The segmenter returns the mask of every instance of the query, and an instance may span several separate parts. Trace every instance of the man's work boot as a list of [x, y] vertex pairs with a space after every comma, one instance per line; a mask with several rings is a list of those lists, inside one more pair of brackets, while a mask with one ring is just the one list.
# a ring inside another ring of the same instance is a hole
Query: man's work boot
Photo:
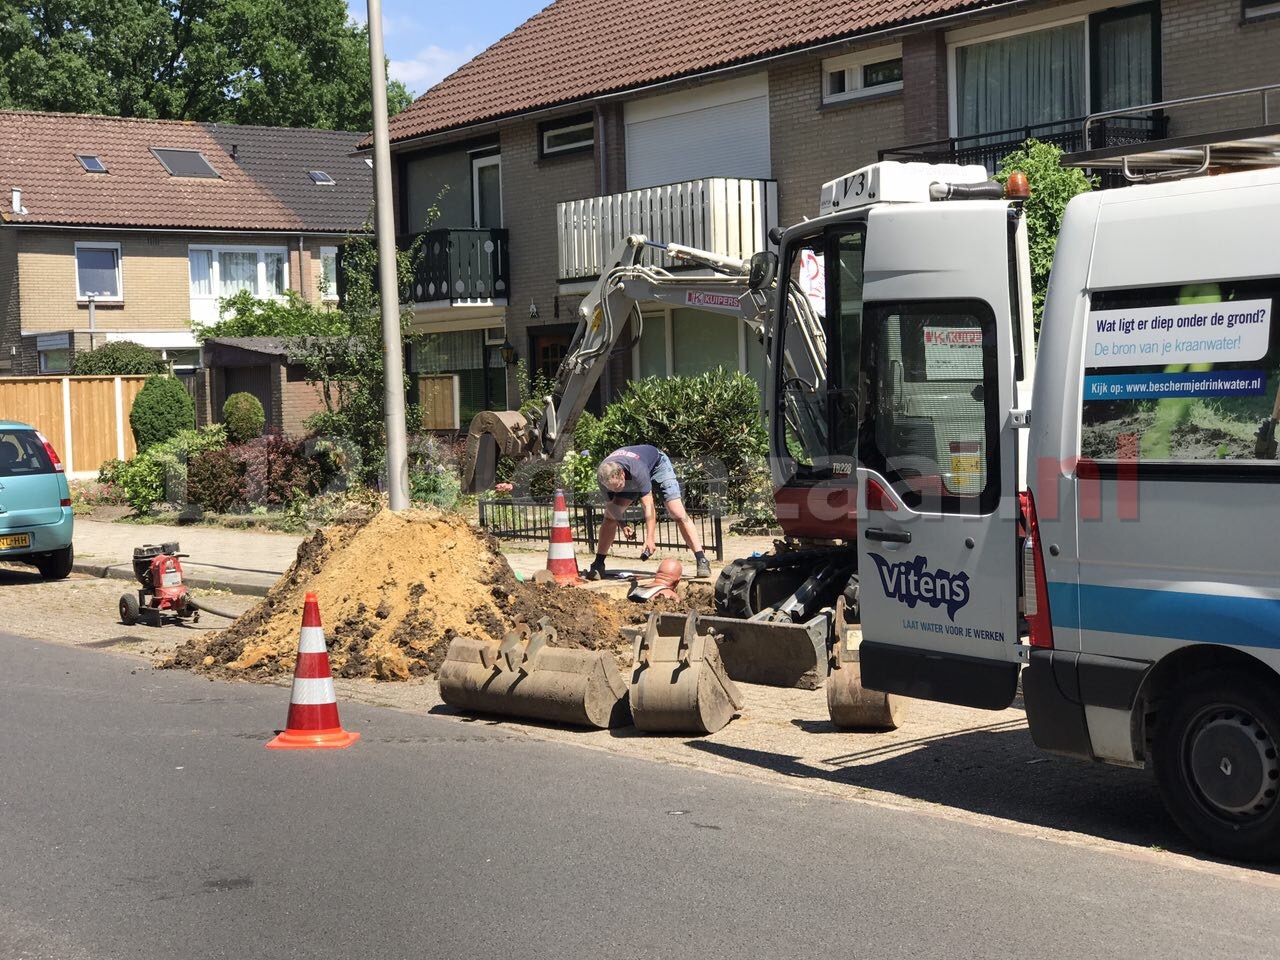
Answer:
[[708, 559], [704, 557], [698, 561], [696, 568], [696, 578], [709, 578], [711, 575], [711, 567]]
[[606, 571], [603, 563], [594, 560], [586, 572], [586, 579], [593, 581], [603, 580], [606, 576]]

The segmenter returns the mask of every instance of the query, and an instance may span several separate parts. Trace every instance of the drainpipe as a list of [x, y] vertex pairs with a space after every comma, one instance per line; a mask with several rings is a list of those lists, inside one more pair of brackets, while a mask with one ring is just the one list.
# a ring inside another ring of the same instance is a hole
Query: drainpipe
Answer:
[[305, 271], [304, 263], [305, 245], [304, 235], [299, 234], [298, 239], [299, 261], [297, 284], [297, 291], [304, 299], [309, 300], [306, 296], [306, 292], [303, 286], [303, 282]]
[[597, 103], [594, 108], [596, 117], [597, 148], [599, 155], [599, 166], [600, 196], [608, 195], [608, 175], [606, 149], [606, 120], [601, 105]]

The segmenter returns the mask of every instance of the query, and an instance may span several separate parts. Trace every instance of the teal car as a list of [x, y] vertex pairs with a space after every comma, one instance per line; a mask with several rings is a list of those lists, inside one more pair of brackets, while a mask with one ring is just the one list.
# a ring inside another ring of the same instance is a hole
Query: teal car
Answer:
[[32, 426], [12, 421], [0, 421], [0, 561], [16, 561], [34, 565], [44, 580], [59, 580], [69, 576], [74, 561], [73, 536], [73, 515], [69, 487], [61, 461], [49, 441]]

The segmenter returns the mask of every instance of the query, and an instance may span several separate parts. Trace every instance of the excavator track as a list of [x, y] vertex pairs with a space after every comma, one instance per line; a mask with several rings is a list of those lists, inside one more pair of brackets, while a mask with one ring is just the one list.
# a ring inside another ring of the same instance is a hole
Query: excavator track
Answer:
[[714, 600], [717, 615], [745, 619], [772, 607], [790, 596], [813, 572], [833, 559], [847, 557], [849, 572], [844, 588], [846, 616], [850, 622], [857, 622], [857, 551], [854, 545], [796, 548], [785, 547], [769, 553], [736, 560], [724, 567], [715, 585]]

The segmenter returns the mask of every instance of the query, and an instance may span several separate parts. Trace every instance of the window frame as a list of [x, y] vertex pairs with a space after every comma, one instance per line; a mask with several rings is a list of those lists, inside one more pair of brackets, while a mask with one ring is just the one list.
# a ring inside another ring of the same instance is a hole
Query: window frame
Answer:
[[1280, 0], [1245, 0], [1241, 0], [1241, 24], [1251, 23], [1280, 16]]
[[[596, 138], [594, 117], [589, 112], [545, 122], [538, 125], [539, 147], [539, 157], [544, 159], [594, 151]], [[586, 130], [588, 134], [587, 138], [557, 147], [547, 147], [548, 138], [557, 134], [569, 133], [576, 130]]]
[[116, 294], [113, 296], [93, 293], [95, 303], [123, 303], [124, 299], [121, 243], [112, 241], [76, 241], [74, 246], [76, 267], [75, 279], [77, 303], [87, 303], [91, 294], [82, 290], [82, 283], [80, 273], [80, 249], [111, 250], [115, 261]]
[[[222, 292], [220, 260], [219, 253], [255, 253], [257, 257], [257, 282], [258, 292], [253, 295], [257, 298], [283, 301], [292, 286], [291, 266], [288, 246], [217, 244], [204, 244], [194, 243], [188, 245], [188, 297], [193, 302], [217, 302], [229, 296]], [[210, 294], [198, 294], [194, 292], [191, 280], [190, 267], [192, 254], [197, 251], [210, 252]], [[280, 293], [263, 293], [268, 287], [267, 254], [277, 254], [282, 256], [283, 266], [283, 285]]]
[[[903, 79], [868, 86], [865, 82], [865, 68], [881, 63], [903, 60], [901, 44], [891, 44], [823, 60], [821, 78], [822, 105], [837, 104], [901, 92], [903, 88]], [[830, 92], [830, 77], [838, 73], [844, 73], [846, 85], [845, 91], [834, 93]], [[850, 85], [855, 78], [857, 85]]]
[[[181, 147], [151, 147], [150, 151], [166, 172], [172, 177], [186, 179], [222, 179], [221, 176], [201, 150]], [[190, 154], [196, 156], [210, 172], [206, 173], [192, 172], [176, 172], [165, 158], [165, 154]]]
[[[339, 247], [335, 245], [323, 245], [319, 247], [320, 271], [320, 279], [317, 286], [320, 301], [330, 303], [339, 301], [337, 271], [338, 267]], [[327, 289], [325, 282], [327, 273], [325, 263], [331, 259], [333, 267], [332, 275]]]

